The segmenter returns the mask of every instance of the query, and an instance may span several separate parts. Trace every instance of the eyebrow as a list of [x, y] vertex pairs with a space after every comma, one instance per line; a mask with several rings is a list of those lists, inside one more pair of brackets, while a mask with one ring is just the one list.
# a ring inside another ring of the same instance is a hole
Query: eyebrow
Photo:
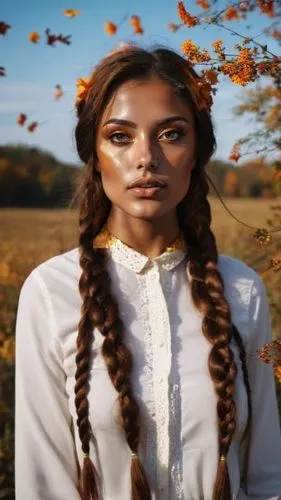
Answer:
[[[123, 119], [113, 118], [108, 120], [103, 124], [103, 127], [109, 124], [114, 124], [126, 126], [133, 128], [137, 128], [137, 124], [132, 121]], [[171, 116], [163, 119], [157, 122], [157, 126], [160, 126], [168, 124], [175, 121], [183, 121], [189, 124], [190, 120], [187, 119], [182, 116], [178, 115], [179, 116]]]

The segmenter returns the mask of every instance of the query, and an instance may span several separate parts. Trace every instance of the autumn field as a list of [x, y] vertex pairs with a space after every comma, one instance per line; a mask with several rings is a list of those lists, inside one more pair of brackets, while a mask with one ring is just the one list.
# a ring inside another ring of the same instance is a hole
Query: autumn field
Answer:
[[[0, 369], [0, 426], [5, 430], [0, 442], [0, 497], [10, 500], [14, 497], [13, 487], [14, 407], [14, 330], [18, 295], [22, 283], [33, 268], [48, 258], [77, 246], [77, 213], [72, 210], [42, 210], [2, 209], [0, 213]], [[271, 255], [281, 251], [281, 236], [279, 232], [267, 246], [260, 246], [253, 236], [254, 231], [242, 226], [229, 215], [217, 199], [211, 199], [213, 218], [212, 227], [216, 235], [219, 251], [243, 260], [262, 275], [267, 288], [272, 317], [273, 333], [275, 338], [281, 338], [281, 284], [280, 273], [268, 269]], [[273, 216], [275, 201], [263, 199], [226, 199], [227, 206], [237, 218], [254, 227], [265, 227]], [[276, 385], [279, 395], [281, 387], [276, 378]]]
[[[0, 209], [0, 284], [20, 285], [31, 269], [51, 256], [61, 253], [77, 245], [77, 229], [76, 225], [77, 215], [74, 210], [36, 210], [14, 209]], [[251, 230], [242, 226], [231, 217], [217, 199], [212, 199], [211, 204], [213, 212], [213, 222], [212, 227], [216, 235], [219, 251], [239, 258], [243, 252], [243, 247], [252, 234]], [[272, 214], [271, 208], [274, 204], [274, 200], [260, 199], [234, 199], [230, 198], [226, 202], [228, 207], [237, 218], [250, 225], [258, 227], [263, 227]], [[255, 244], [252, 250], [263, 256], [264, 251]], [[253, 264], [250, 259], [249, 265]]]

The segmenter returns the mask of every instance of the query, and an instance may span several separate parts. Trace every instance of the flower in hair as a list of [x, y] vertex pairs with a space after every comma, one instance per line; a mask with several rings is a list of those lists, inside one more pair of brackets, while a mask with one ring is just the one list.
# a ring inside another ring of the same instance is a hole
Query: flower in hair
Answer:
[[[77, 86], [76, 95], [76, 105], [80, 103], [81, 100], [85, 100], [87, 97], [90, 90], [92, 86], [92, 82], [91, 78], [78, 78], [76, 82], [76, 88]], [[132, 49], [136, 48], [135, 44], [134, 43], [130, 43], [120, 42], [118, 46], [111, 50], [106, 56], [107, 57], [114, 53], [121, 52], [128, 49]]]
[[206, 109], [210, 112], [213, 102], [212, 93], [216, 93], [216, 89], [211, 87], [214, 81], [215, 83], [215, 75], [208, 75], [207, 72], [201, 76], [193, 76], [190, 72], [189, 74], [186, 83], [187, 88], [189, 89], [191, 93], [196, 105], [199, 110]]
[[78, 104], [81, 100], [85, 100], [89, 92], [92, 85], [91, 79], [89, 78], [78, 78], [76, 82], [76, 88], [77, 86], [76, 93], [76, 104]]

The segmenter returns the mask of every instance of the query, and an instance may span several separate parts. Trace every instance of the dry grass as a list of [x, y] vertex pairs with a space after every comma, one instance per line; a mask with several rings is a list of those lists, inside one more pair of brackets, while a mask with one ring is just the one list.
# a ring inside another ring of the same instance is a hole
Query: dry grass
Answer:
[[[41, 210], [1, 209], [0, 214], [0, 283], [8, 281], [12, 284], [20, 284], [28, 273], [37, 265], [48, 258], [77, 246], [77, 213], [69, 210]], [[240, 256], [240, 247], [245, 237], [251, 234], [250, 230], [243, 227], [232, 218], [217, 199], [211, 199], [213, 218], [212, 227], [216, 235], [219, 251], [234, 256]], [[257, 199], [229, 199], [225, 202], [235, 216], [250, 225], [261, 227], [266, 225], [266, 221], [270, 215], [270, 206], [275, 203], [271, 200]]]

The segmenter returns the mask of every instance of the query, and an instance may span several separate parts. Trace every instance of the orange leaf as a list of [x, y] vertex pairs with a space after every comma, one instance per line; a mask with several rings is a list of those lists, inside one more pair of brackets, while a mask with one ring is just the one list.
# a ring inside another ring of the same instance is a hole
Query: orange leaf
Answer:
[[73, 18], [80, 14], [80, 10], [74, 9], [65, 9], [63, 12], [65, 16], [70, 17], [68, 18]]
[[38, 125], [38, 122], [35, 121], [30, 124], [29, 125], [27, 128], [27, 129], [29, 132], [33, 132], [37, 129]]
[[116, 34], [117, 30], [117, 25], [109, 21], [108, 21], [104, 23], [104, 28], [107, 34], [111, 36]]
[[17, 121], [18, 125], [23, 126], [25, 123], [27, 119], [27, 115], [23, 113], [20, 113], [17, 119]]
[[32, 32], [30, 33], [29, 33], [28, 37], [29, 41], [31, 41], [33, 43], [38, 43], [39, 39], [40, 41], [40, 36], [38, 32]]

